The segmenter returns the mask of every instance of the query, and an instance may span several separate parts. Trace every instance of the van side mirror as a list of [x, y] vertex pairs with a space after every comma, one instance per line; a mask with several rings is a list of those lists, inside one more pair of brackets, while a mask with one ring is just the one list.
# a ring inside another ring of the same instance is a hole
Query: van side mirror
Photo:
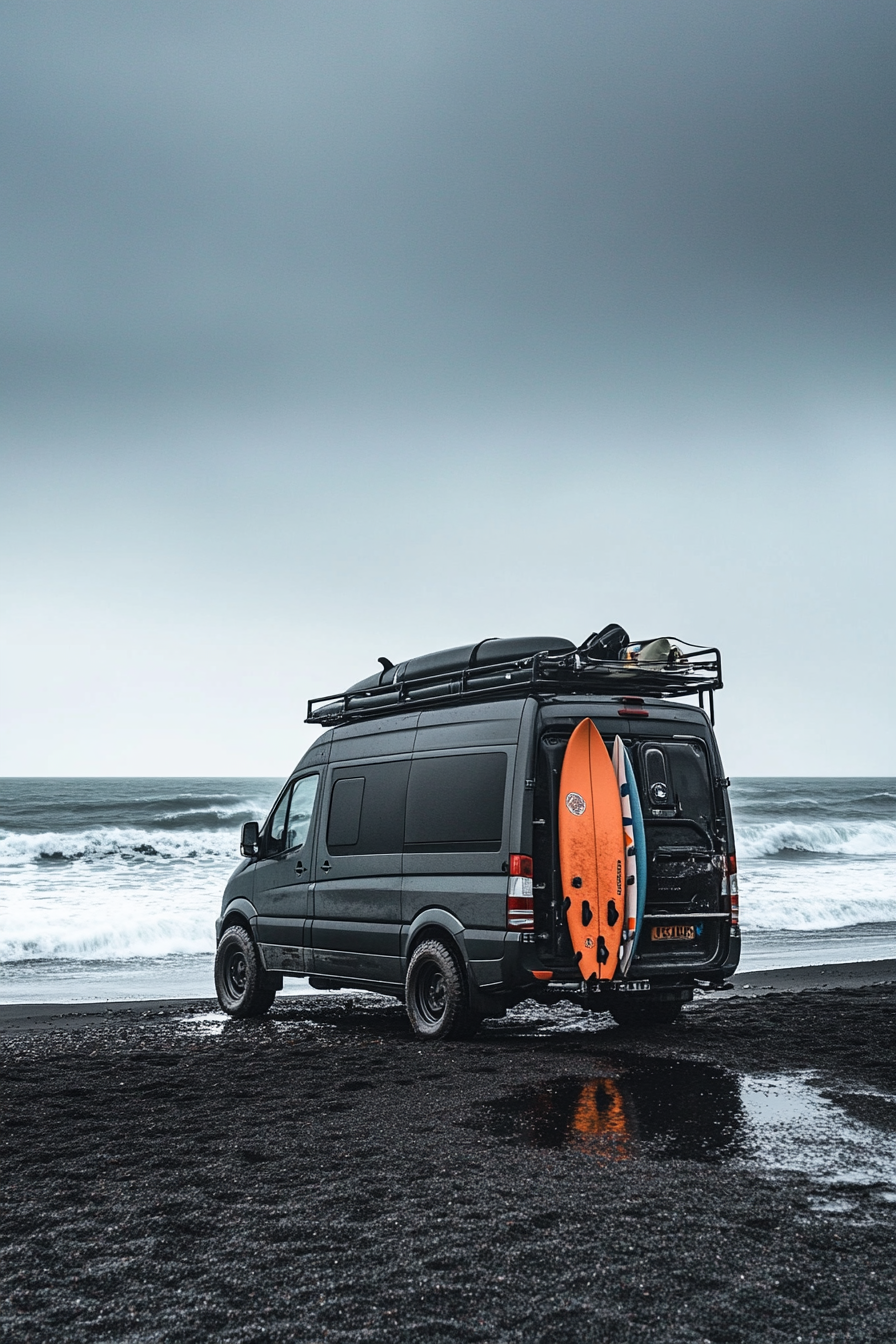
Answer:
[[255, 821], [250, 821], [243, 824], [241, 831], [240, 852], [244, 857], [257, 857], [259, 852], [259, 824]]

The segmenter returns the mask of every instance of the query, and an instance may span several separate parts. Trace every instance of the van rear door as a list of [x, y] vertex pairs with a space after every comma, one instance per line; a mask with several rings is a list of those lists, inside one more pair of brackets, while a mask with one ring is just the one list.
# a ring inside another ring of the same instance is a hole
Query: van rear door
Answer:
[[680, 736], [671, 740], [642, 740], [633, 754], [644, 816], [648, 857], [645, 919], [637, 952], [637, 964], [644, 973], [664, 968], [698, 970], [717, 959], [727, 932], [728, 911], [722, 896], [724, 868], [724, 817], [718, 814], [713, 777], [714, 773], [705, 742], [701, 738]]

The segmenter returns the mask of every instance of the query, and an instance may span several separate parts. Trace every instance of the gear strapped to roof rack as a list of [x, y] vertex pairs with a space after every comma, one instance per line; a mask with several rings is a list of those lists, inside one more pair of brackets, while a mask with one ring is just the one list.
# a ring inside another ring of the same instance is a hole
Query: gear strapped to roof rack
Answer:
[[476, 644], [440, 651], [395, 665], [381, 657], [382, 670], [338, 694], [309, 699], [306, 723], [330, 726], [370, 719], [405, 710], [483, 699], [518, 697], [522, 694], [650, 696], [668, 698], [698, 694], [700, 705], [708, 692], [711, 717], [714, 721], [713, 692], [723, 687], [720, 651], [665, 637], [631, 643], [623, 628], [611, 624], [576, 646], [569, 640], [547, 637], [484, 640]]

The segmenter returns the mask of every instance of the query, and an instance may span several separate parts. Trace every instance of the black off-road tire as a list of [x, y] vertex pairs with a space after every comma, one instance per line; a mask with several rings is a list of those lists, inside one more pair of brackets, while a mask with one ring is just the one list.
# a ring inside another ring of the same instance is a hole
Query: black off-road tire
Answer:
[[405, 1003], [412, 1029], [418, 1038], [433, 1041], [443, 1039], [471, 1039], [481, 1026], [483, 1017], [470, 1008], [466, 977], [457, 957], [439, 939], [429, 939], [416, 945], [407, 969]]
[[612, 1000], [608, 1010], [618, 1025], [625, 1027], [633, 1027], [670, 1025], [678, 1019], [683, 1006], [682, 1001], [670, 1000], [645, 1000], [640, 997], [622, 995]]
[[218, 1001], [225, 1012], [236, 1018], [261, 1016], [269, 1010], [277, 993], [276, 983], [264, 970], [255, 944], [249, 932], [241, 925], [231, 925], [222, 934], [215, 957], [215, 982]]

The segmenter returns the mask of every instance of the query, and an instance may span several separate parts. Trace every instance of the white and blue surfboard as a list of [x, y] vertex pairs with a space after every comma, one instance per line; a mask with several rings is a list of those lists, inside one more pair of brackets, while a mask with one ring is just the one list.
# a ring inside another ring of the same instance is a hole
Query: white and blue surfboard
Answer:
[[619, 960], [620, 973], [624, 976], [628, 975], [640, 935], [646, 899], [647, 860], [644, 821], [636, 782], [630, 758], [621, 738], [617, 735], [614, 742], [613, 763], [621, 797], [625, 853], [625, 922]]

